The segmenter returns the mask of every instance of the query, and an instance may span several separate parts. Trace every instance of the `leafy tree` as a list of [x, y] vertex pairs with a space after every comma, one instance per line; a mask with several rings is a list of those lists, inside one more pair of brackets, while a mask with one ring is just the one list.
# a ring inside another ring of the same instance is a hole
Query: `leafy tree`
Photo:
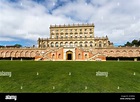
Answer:
[[128, 42], [123, 46], [140, 46], [140, 40], [134, 40], [132, 42]]
[[15, 44], [14, 46], [19, 48], [23, 46], [19, 44]]
[[129, 42], [128, 42], [124, 45], [127, 46], [131, 46], [133, 45]]
[[138, 46], [138, 40], [133, 40], [132, 43], [132, 45]]
[[140, 41], [139, 39], [138, 44], [140, 47]]

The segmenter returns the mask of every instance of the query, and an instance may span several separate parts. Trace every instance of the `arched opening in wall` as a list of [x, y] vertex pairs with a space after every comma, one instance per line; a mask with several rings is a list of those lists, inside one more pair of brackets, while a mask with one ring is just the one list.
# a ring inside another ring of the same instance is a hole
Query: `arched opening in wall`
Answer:
[[79, 53], [78, 55], [78, 59], [81, 59], [81, 54]]
[[118, 50], [115, 52], [118, 54], [121, 52]]
[[82, 47], [82, 42], [80, 42], [80, 47]]
[[0, 57], [2, 57], [2, 52], [0, 52]]
[[4, 59], [5, 55], [5, 52], [1, 52], [1, 55]]
[[85, 59], [87, 59], [87, 54], [85, 54]]
[[100, 40], [99, 45], [99, 47], [102, 47], [102, 44]]
[[95, 47], [97, 47], [97, 44], [95, 42]]
[[140, 54], [140, 51], [138, 50], [136, 50], [136, 54]]
[[60, 42], [60, 47], [62, 47], [63, 46], [63, 42]]
[[90, 42], [90, 47], [94, 46], [93, 45], [93, 42], [91, 40]]
[[16, 59], [17, 58], [20, 57], [20, 52], [18, 50], [15, 54]]
[[66, 33], [65, 36], [65, 38], [68, 38], [68, 33]]
[[5, 57], [10, 57], [10, 52], [8, 50], [5, 55]]
[[78, 46], [78, 43], [76, 42], [74, 43], [75, 47]]
[[43, 48], [46, 47], [46, 43], [44, 41], [43, 44]]
[[122, 54], [124, 57], [127, 53], [127, 51], [125, 50], [124, 51], [123, 49]]
[[104, 52], [104, 54], [107, 54], [108, 53], [106, 49]]
[[32, 58], [35, 57], [35, 52], [33, 51], [31, 51], [30, 55]]
[[54, 43], [52, 41], [51, 43], [51, 47], [54, 47]]
[[57, 35], [59, 34], [56, 34], [56, 38], [57, 40], [59, 36]]
[[103, 46], [106, 47], [107, 44], [106, 43], [105, 41]]
[[24, 52], [22, 50], [20, 54], [21, 57], [25, 57]]
[[73, 37], [73, 33], [70, 33], [70, 38], [72, 38]]
[[63, 37], [63, 33], [61, 33], [61, 40]]
[[88, 42], [86, 40], [85, 45], [86, 48], [88, 43]]
[[58, 57], [59, 60], [61, 58], [61, 54], [59, 54]]
[[13, 50], [10, 55], [11, 57], [15, 57], [15, 52]]
[[56, 42], [55, 45], [55, 47], [58, 47], [58, 42]]
[[113, 49], [112, 51], [111, 49], [110, 53], [114, 53]]
[[72, 47], [73, 46], [73, 42], [70, 42], [70, 47]]
[[25, 52], [25, 57], [30, 57], [30, 52], [28, 51]]
[[54, 59], [55, 55], [53, 53], [52, 55], [52, 59]]
[[39, 51], [36, 51], [35, 53], [37, 56], [40, 55]]
[[131, 51], [130, 49], [129, 53], [133, 53], [132, 49]]
[[68, 42], [65, 42], [65, 46], [67, 47], [68, 46]]
[[66, 54], [66, 60], [72, 60], [73, 59], [72, 55], [73, 57], [73, 52], [71, 51], [67, 51]]

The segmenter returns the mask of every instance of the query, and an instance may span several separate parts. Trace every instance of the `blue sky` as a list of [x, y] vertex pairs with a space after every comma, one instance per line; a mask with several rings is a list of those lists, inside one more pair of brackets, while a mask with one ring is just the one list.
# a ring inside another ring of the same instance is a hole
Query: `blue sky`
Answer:
[[49, 26], [54, 24], [58, 24], [89, 23], [94, 23], [95, 25], [95, 36], [101, 37], [106, 35], [109, 37], [110, 41], [114, 43], [116, 45], [122, 45], [128, 41], [132, 41], [134, 39], [140, 39], [140, 4], [139, 0], [0, 0], [0, 45], [12, 45], [18, 43], [24, 46], [28, 46], [37, 45], [37, 40], [40, 36], [40, 38], [45, 38], [49, 37]]

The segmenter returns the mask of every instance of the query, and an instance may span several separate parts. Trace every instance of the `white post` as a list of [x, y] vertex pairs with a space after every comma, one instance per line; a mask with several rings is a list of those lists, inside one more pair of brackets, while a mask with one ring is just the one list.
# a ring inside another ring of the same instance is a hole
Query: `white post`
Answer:
[[134, 61], [137, 61], [137, 58], [134, 58]]

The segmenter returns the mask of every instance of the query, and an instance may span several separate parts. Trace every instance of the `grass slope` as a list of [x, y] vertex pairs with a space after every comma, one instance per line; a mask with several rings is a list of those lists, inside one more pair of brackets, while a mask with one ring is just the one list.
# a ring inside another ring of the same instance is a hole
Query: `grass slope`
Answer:
[[[26, 92], [33, 92], [43, 93], [41, 92], [51, 93], [49, 92], [57, 93], [61, 92], [62, 93], [69, 93], [74, 92], [79, 93], [84, 92], [93, 93], [116, 92], [114, 93], [121, 92], [140, 92], [140, 62], [76, 62], [72, 61], [58, 62], [47, 61], [43, 62], [37, 61], [39, 62], [31, 61], [0, 61], [0, 73], [1, 71], [8, 72], [12, 72], [12, 77], [4, 76], [0, 76], [0, 92], [21, 92], [19, 93]], [[96, 76], [96, 71], [107, 72], [108, 72], [108, 77], [102, 76]], [[133, 75], [134, 72], [136, 72], [136, 75]], [[38, 71], [39, 75], [36, 75]], [[71, 75], [69, 75], [69, 72], [71, 72]], [[20, 89], [22, 85], [23, 89]], [[118, 88], [118, 85], [120, 89], [116, 89]], [[84, 88], [87, 87], [87, 89]]]

